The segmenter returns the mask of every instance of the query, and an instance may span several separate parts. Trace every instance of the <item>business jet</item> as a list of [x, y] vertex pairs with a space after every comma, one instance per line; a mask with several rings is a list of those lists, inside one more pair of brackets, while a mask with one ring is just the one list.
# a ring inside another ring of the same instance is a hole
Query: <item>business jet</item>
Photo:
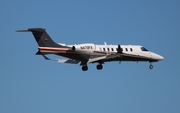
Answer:
[[152, 64], [153, 62], [157, 62], [164, 59], [162, 56], [147, 50], [145, 47], [138, 45], [107, 45], [105, 41], [104, 45], [99, 45], [91, 43], [76, 44], [72, 45], [68, 45], [60, 43], [55, 43], [49, 36], [44, 28], [30, 28], [26, 30], [17, 30], [17, 32], [32, 32], [33, 35], [35, 39], [39, 46], [36, 55], [41, 55], [47, 60], [53, 60], [47, 57], [48, 54], [53, 54], [61, 56], [67, 58], [65, 59], [58, 59], [57, 61], [60, 63], [67, 63], [76, 64], [80, 63], [80, 67], [81, 65], [83, 71], [87, 71], [88, 69], [88, 63], [97, 63], [97, 67], [96, 65], [97, 70], [101, 70], [103, 68], [103, 64], [106, 62], [117, 61], [121, 62], [124, 61], [133, 61], [137, 62], [142, 61], [149, 62], [150, 64], [148, 68], [153, 69], [153, 65]]

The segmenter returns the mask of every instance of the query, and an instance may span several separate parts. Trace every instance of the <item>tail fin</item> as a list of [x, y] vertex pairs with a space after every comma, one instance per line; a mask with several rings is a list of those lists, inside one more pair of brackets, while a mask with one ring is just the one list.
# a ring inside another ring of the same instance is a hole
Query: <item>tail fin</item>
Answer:
[[17, 32], [32, 32], [32, 34], [33, 34], [35, 38], [37, 43], [38, 43], [39, 47], [62, 47], [62, 46], [54, 42], [47, 33], [44, 28], [28, 28], [28, 30], [17, 30]]

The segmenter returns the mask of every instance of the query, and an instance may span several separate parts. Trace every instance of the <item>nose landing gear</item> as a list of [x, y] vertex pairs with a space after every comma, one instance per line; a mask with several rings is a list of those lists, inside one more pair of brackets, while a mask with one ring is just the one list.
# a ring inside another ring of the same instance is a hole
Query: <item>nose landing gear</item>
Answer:
[[152, 69], [153, 69], [153, 64], [152, 66], [151, 62], [149, 68]]

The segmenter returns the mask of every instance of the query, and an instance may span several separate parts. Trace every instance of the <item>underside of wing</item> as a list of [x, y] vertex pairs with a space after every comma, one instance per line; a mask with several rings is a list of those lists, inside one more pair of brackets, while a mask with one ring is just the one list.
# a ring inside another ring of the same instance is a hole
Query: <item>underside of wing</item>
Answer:
[[58, 62], [61, 63], [66, 63], [73, 64], [77, 64], [81, 61], [78, 61], [70, 59], [59, 59]]
[[107, 56], [102, 56], [100, 57], [92, 58], [88, 60], [88, 63], [91, 63], [103, 60], [104, 58], [105, 60]]

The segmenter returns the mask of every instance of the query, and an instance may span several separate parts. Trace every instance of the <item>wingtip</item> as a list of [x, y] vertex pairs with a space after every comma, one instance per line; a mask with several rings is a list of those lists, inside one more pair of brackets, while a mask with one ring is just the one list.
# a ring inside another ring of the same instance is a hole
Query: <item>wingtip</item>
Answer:
[[29, 32], [31, 31], [25, 30], [15, 30], [15, 32]]
[[43, 31], [47, 29], [43, 28], [28, 28], [28, 31], [33, 31], [31, 30], [39, 31]]

